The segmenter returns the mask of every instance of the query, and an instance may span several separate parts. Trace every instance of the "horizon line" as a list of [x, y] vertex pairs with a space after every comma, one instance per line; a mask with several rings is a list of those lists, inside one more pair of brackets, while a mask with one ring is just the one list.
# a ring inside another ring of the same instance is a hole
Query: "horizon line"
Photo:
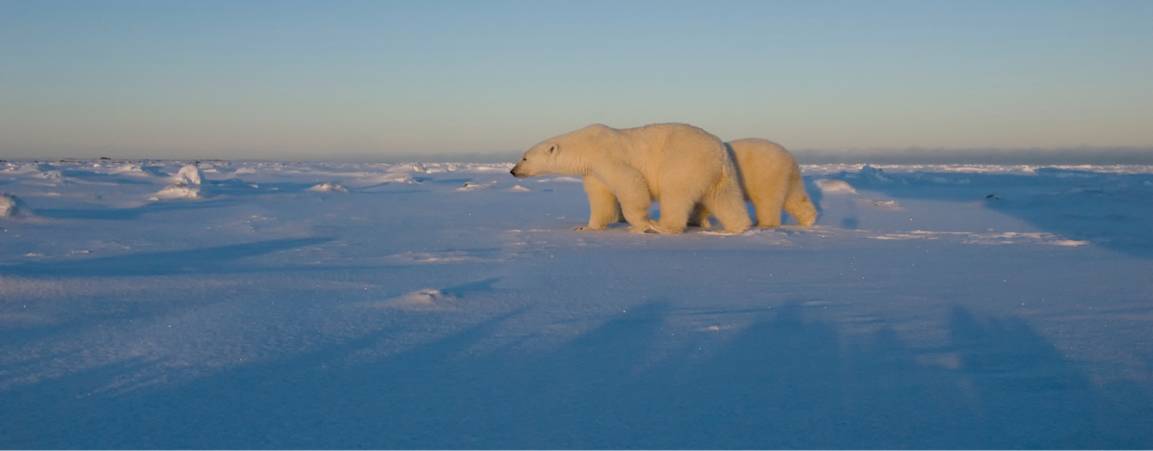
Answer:
[[[994, 164], [1075, 164], [1080, 163], [1103, 164], [1153, 164], [1153, 146], [1100, 146], [1079, 145], [1062, 147], [936, 147], [914, 146], [898, 148], [882, 147], [834, 149], [826, 148], [802, 148], [790, 150], [802, 164], [873, 162], [879, 163], [902, 162], [978, 163], [977, 159]], [[153, 157], [132, 155], [118, 156], [113, 153], [95, 156], [0, 157], [0, 161], [39, 162], [60, 161], [206, 161], [391, 163], [410, 162], [454, 162], [469, 163], [511, 161], [523, 152], [518, 150], [499, 151], [445, 152], [390, 152], [373, 155], [361, 152], [341, 153], [315, 157], [294, 155], [275, 158], [241, 156], [230, 158], [208, 155]]]

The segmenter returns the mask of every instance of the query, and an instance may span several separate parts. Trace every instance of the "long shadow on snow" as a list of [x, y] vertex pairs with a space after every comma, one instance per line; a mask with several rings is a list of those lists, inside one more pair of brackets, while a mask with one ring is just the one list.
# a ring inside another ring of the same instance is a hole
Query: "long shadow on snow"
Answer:
[[236, 262], [247, 257], [253, 257], [328, 242], [333, 238], [314, 237], [310, 238], [268, 240], [248, 243], [172, 251], [150, 252], [104, 257], [52, 262], [27, 262], [0, 266], [0, 275], [10, 275], [28, 277], [108, 277], [261, 271], [284, 271], [308, 269], [304, 267], [254, 267], [241, 265]]
[[[390, 340], [388, 329], [275, 362], [245, 366], [192, 382], [118, 394], [84, 395], [140, 368], [140, 361], [102, 368], [0, 394], [0, 447], [170, 448], [986, 448], [1147, 448], [1153, 445], [1153, 409], [1147, 386], [1098, 387], [1020, 319], [981, 319], [959, 306], [948, 321], [953, 340], [949, 348], [928, 353], [910, 348], [893, 331], [882, 330], [867, 338], [850, 340], [829, 323], [807, 319], [801, 306], [786, 306], [711, 349], [712, 335], [695, 337], [681, 349], [656, 353], [666, 319], [677, 312], [664, 303], [650, 303], [630, 310], [553, 351], [533, 352], [509, 348], [480, 353], [474, 349], [520, 312], [487, 320], [447, 337], [393, 356], [357, 363], [349, 357]], [[925, 363], [936, 358], [950, 360], [949, 364]]]
[[878, 191], [895, 198], [940, 200], [966, 202], [983, 202], [989, 209], [1020, 218], [1044, 230], [1067, 238], [1088, 241], [1115, 251], [1146, 258], [1153, 258], [1153, 174], [1112, 174], [1070, 170], [1041, 168], [1033, 175], [1004, 174], [942, 173], [880, 174], [865, 170], [860, 173], [843, 173], [836, 177], [847, 180], [856, 188]]

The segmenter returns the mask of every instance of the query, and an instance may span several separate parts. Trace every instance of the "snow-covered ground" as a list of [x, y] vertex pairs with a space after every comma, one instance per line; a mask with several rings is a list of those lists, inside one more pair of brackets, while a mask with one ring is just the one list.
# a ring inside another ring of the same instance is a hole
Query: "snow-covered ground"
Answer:
[[513, 179], [508, 164], [397, 164], [123, 161], [0, 162], [0, 191], [8, 208], [0, 225], [0, 448], [840, 448], [1148, 448], [1153, 447], [1153, 166], [809, 165], [803, 171], [822, 212], [817, 228], [766, 230], [731, 236], [693, 231], [681, 236], [633, 235], [621, 227], [602, 233], [575, 232], [588, 211], [579, 179]]

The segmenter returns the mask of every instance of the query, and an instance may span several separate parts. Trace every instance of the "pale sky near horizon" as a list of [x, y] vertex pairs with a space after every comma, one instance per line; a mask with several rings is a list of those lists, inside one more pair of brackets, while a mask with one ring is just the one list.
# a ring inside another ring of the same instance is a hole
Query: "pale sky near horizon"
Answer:
[[624, 127], [671, 121], [696, 123], [723, 138], [766, 137], [796, 149], [945, 148], [1153, 147], [1153, 1], [882, 1], [878, 2], [672, 1], [663, 2], [515, 1], [17, 1], [0, 0], [0, 158], [117, 157], [184, 158], [352, 158], [518, 151], [546, 137], [595, 122]]

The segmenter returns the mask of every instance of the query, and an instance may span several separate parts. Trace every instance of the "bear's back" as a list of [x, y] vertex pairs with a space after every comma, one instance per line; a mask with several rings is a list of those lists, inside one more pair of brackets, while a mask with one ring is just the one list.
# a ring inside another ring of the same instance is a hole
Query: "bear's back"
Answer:
[[782, 146], [769, 140], [758, 138], [746, 138], [731, 141], [727, 144], [733, 152], [736, 161], [739, 167], [795, 167], [796, 163], [793, 155]]
[[722, 153], [724, 149], [722, 141], [717, 137], [698, 127], [689, 124], [679, 123], [659, 123], [625, 129], [618, 129], [621, 135], [628, 143], [632, 151], [643, 153], [645, 158], [686, 157], [690, 154], [713, 156]]

